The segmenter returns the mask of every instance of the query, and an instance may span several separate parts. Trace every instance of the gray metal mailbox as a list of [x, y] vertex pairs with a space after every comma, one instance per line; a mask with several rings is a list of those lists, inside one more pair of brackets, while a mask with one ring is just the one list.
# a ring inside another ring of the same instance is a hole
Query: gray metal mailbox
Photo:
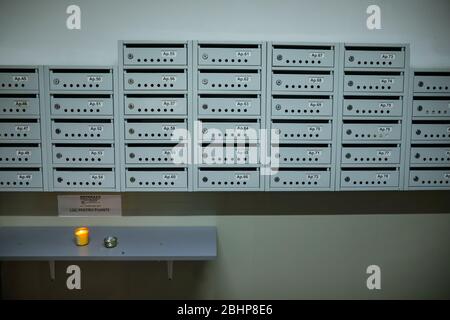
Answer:
[[280, 170], [274, 175], [270, 177], [270, 187], [273, 188], [330, 188], [331, 174], [329, 170], [322, 170], [320, 171], [316, 170], [312, 171], [308, 170]]
[[82, 116], [102, 116], [104, 115], [113, 116], [113, 99], [112, 95], [94, 95], [90, 96], [82, 95], [75, 96], [71, 95], [60, 95], [50, 94], [50, 100], [51, 114], [57, 116], [62, 116], [66, 115], [75, 116], [73, 115]]
[[398, 169], [388, 170], [383, 168], [379, 168], [375, 170], [341, 170], [341, 188], [346, 189], [356, 188], [362, 190], [366, 189], [391, 188], [398, 188], [400, 175]]
[[0, 141], [3, 140], [39, 140], [41, 136], [40, 131], [40, 124], [38, 120], [27, 120], [21, 121], [17, 119], [12, 119], [10, 120], [4, 120], [0, 122]]
[[166, 144], [162, 145], [156, 144], [125, 144], [125, 155], [127, 164], [178, 164], [178, 165], [187, 163], [187, 156], [188, 154], [187, 145], [170, 145]]
[[185, 120], [180, 121], [182, 122], [168, 121], [141, 121], [135, 122], [129, 119], [125, 121], [125, 139], [134, 140], [154, 140], [177, 141], [185, 140], [187, 137], [187, 125]]
[[203, 90], [230, 91], [228, 90], [241, 91], [259, 91], [261, 88], [261, 70], [215, 70], [217, 69], [209, 70], [202, 70], [204, 69], [198, 71], [198, 89]]
[[450, 146], [441, 147], [439, 146], [434, 147], [431, 145], [428, 146], [423, 146], [419, 147], [413, 146], [411, 147], [410, 158], [410, 165], [450, 165]]
[[272, 49], [272, 65], [278, 67], [294, 67], [298, 66], [317, 67], [334, 67], [334, 53], [335, 55], [334, 47], [328, 46], [306, 46], [284, 45], [274, 45]]
[[315, 145], [311, 146], [280, 146], [276, 147], [272, 146], [271, 156], [277, 160], [279, 164], [284, 166], [289, 165], [309, 164], [314, 165], [316, 164], [319, 165], [331, 164], [331, 158], [332, 150], [331, 145], [318, 146]]
[[272, 96], [271, 107], [272, 118], [281, 118], [304, 117], [331, 116], [333, 115], [333, 100], [332, 96], [318, 96], [309, 98], [285, 96]]
[[450, 99], [446, 99], [426, 98], [428, 99], [413, 100], [413, 117], [450, 117]]
[[19, 69], [10, 68], [12, 69], [0, 69], [0, 90], [33, 90], [35, 91], [39, 90], [39, 77], [37, 69], [17, 68]]
[[10, 190], [26, 188], [43, 188], [42, 176], [42, 172], [40, 168], [33, 169], [29, 168], [0, 168], [0, 190]]
[[328, 121], [313, 123], [309, 122], [305, 123], [286, 123], [272, 122], [272, 134], [278, 136], [280, 142], [295, 143], [301, 141], [327, 141], [332, 139], [332, 127], [331, 120], [326, 120]]
[[434, 124], [412, 123], [412, 141], [441, 141], [450, 142], [450, 123], [444, 124]]
[[409, 179], [409, 185], [410, 187], [445, 188], [445, 189], [450, 188], [450, 168], [442, 169], [435, 169], [431, 168], [425, 169], [417, 169], [411, 168]]
[[97, 165], [114, 165], [114, 147], [111, 145], [82, 145], [54, 144], [52, 147], [52, 154], [53, 164], [57, 165], [64, 164], [68, 164], [72, 165], [76, 164]]
[[198, 49], [198, 65], [203, 66], [236, 66], [240, 65], [253, 66], [257, 66], [261, 65], [261, 48], [258, 44], [252, 45], [238, 45], [232, 44], [228, 45], [224, 44], [199, 44]]
[[95, 190], [100, 189], [111, 189], [115, 188], [115, 176], [114, 169], [108, 169], [110, 170], [92, 168], [86, 169], [66, 169], [58, 168], [53, 170], [53, 180], [54, 188], [58, 190], [83, 188], [84, 189], [91, 189]]
[[201, 154], [202, 164], [213, 165], [236, 165], [251, 164], [255, 165], [259, 164], [260, 153], [259, 146], [255, 145], [238, 146], [214, 145], [209, 145], [207, 146], [203, 146], [201, 150]]
[[114, 139], [114, 129], [113, 124], [111, 120], [107, 120], [104, 122], [100, 122], [97, 120], [87, 121], [79, 122], [81, 121], [72, 122], [56, 120], [52, 120], [51, 126], [52, 130], [52, 139], [59, 140], [81, 140], [79, 139], [88, 140], [110, 140]]
[[211, 190], [218, 189], [242, 189], [253, 188], [251, 189], [259, 188], [260, 184], [260, 176], [259, 169], [251, 170], [240, 168], [233, 169], [229, 170], [225, 169], [216, 169], [200, 168], [198, 172], [198, 187], [201, 189], [207, 189]]
[[344, 92], [399, 92], [397, 93], [403, 92], [404, 88], [404, 80], [403, 73], [387, 74], [376, 74], [346, 73], [344, 76]]
[[128, 168], [126, 171], [126, 188], [150, 188], [157, 189], [155, 188], [172, 189], [177, 189], [182, 190], [187, 188], [188, 184], [188, 168], [183, 168], [180, 170], [162, 169], [164, 170], [146, 169], [141, 169], [135, 170]]
[[361, 141], [397, 141], [401, 140], [402, 135], [401, 124], [397, 122], [395, 123], [344, 123], [342, 129], [342, 137], [344, 142]]
[[111, 70], [107, 69], [58, 69], [50, 69], [49, 78], [50, 83], [49, 86], [50, 90], [54, 90], [77, 91], [81, 90], [86, 91], [109, 91], [113, 90], [113, 75]]
[[35, 94], [26, 94], [6, 95], [0, 93], [0, 116], [5, 116], [9, 115], [14, 116], [40, 116], [39, 99], [39, 95]]
[[400, 164], [400, 159], [401, 151], [400, 146], [383, 146], [385, 145], [377, 146], [363, 146], [357, 145], [350, 147], [343, 146], [341, 154], [341, 162], [343, 165], [352, 164], [393, 164], [397, 165]]
[[148, 94], [144, 95], [132, 94], [124, 94], [124, 114], [128, 116], [141, 115], [164, 116], [185, 116], [187, 113], [187, 98], [185, 94], [170, 95], [164, 94]]
[[442, 74], [438, 73], [424, 73], [416, 72], [414, 78], [413, 90], [417, 93], [450, 93], [450, 73], [447, 72]]
[[286, 91], [309, 92], [332, 92], [334, 87], [333, 78], [333, 71], [314, 72], [294, 71], [272, 71], [272, 91]]
[[343, 116], [350, 117], [398, 117], [402, 116], [403, 112], [403, 101], [402, 97], [397, 98], [395, 99], [391, 97], [386, 97], [382, 99], [378, 98], [362, 99], [361, 97], [349, 98], [344, 97], [343, 108]]
[[344, 62], [344, 67], [349, 68], [405, 68], [405, 51], [399, 47], [395, 49], [385, 48], [379, 48], [379, 49], [375, 47], [374, 50], [345, 50]]
[[211, 117], [216, 116], [257, 116], [261, 114], [261, 101], [259, 95], [199, 95], [198, 100], [198, 115], [201, 116]]
[[39, 144], [0, 144], [0, 165], [4, 164], [25, 165], [30, 164], [40, 165], [42, 161], [41, 158], [41, 148]]
[[187, 62], [187, 49], [186, 44], [173, 44], [169, 43], [165, 44], [163, 43], [159, 44], [155, 43], [134, 43], [132, 44], [125, 44], [123, 47], [123, 64], [126, 66], [142, 66], [147, 65], [151, 66], [172, 65], [185, 65]]
[[187, 90], [187, 70], [185, 69], [135, 69], [128, 69], [124, 71], [124, 90], [146, 90], [144, 91], [153, 90]]
[[201, 124], [201, 129], [198, 131], [201, 132], [200, 140], [204, 142], [211, 142], [242, 141], [255, 142], [259, 140], [260, 130], [260, 121], [246, 122], [241, 121], [229, 122], [220, 122], [220, 120], [215, 121], [211, 121], [205, 122], [204, 120]]

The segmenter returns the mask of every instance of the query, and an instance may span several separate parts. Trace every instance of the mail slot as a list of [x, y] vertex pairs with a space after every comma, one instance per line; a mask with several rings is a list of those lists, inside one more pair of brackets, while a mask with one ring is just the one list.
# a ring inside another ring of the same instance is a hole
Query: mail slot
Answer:
[[410, 154], [410, 161], [411, 165], [437, 165], [442, 164], [446, 165], [450, 164], [450, 146], [446, 145], [447, 146], [432, 146], [428, 145], [426, 146], [412, 146]]
[[214, 121], [210, 121], [202, 120], [199, 132], [201, 132], [201, 141], [206, 142], [214, 142], [219, 143], [229, 141], [235, 141], [239, 142], [244, 141], [251, 142], [255, 142], [259, 140], [260, 130], [260, 124], [259, 120], [251, 121]]
[[0, 67], [0, 90], [39, 90], [39, 78], [37, 69], [29, 68], [11, 68], [1, 69]]
[[184, 144], [126, 144], [125, 149], [126, 164], [186, 164], [187, 162], [188, 153], [187, 146]]
[[214, 69], [210, 70], [198, 70], [198, 90], [213, 90], [222, 91], [226, 90], [237, 91], [259, 91], [261, 88], [261, 70], [245, 70], [241, 69], [235, 70], [230, 69], [224, 70], [219, 70]]
[[332, 139], [332, 129], [331, 120], [323, 120], [325, 121], [307, 122], [272, 122], [272, 141], [276, 138], [278, 138], [280, 142], [293, 143], [300, 141], [327, 141]]
[[94, 144], [90, 145], [70, 144], [53, 144], [52, 149], [52, 155], [53, 163], [57, 165], [60, 164], [78, 164], [101, 165], [113, 165], [115, 161], [114, 147], [110, 144]]
[[254, 165], [259, 164], [260, 153], [260, 149], [258, 145], [253, 144], [240, 146], [234, 145], [218, 145], [210, 144], [212, 145], [203, 146], [201, 152], [202, 164], [215, 165], [248, 164], [252, 164]]
[[125, 121], [125, 139], [134, 140], [156, 140], [179, 141], [187, 139], [187, 127], [186, 120], [174, 121], [135, 120], [129, 119]]
[[209, 43], [210, 44], [202, 43], [198, 45], [198, 65], [212, 66], [216, 65], [220, 66], [233, 65], [238, 65], [257, 66], [261, 65], [261, 45], [257, 44], [231, 44]]
[[187, 65], [187, 44], [183, 43], [138, 43], [126, 43], [123, 47], [123, 61], [124, 65], [136, 66], [143, 65]]
[[404, 78], [402, 72], [381, 73], [373, 72], [358, 72], [345, 72], [344, 79], [344, 92], [403, 92], [404, 88]]
[[350, 189], [355, 188], [364, 190], [389, 188], [390, 189], [399, 187], [399, 177], [400, 177], [398, 169], [392, 169], [378, 168], [374, 170], [341, 170], [341, 189]]
[[450, 168], [413, 168], [410, 170], [409, 183], [409, 187], [415, 187], [432, 188], [430, 187], [439, 188], [450, 189]]
[[66, 119], [68, 120], [52, 120], [52, 139], [61, 140], [71, 140], [75, 139], [82, 140], [110, 140], [114, 139], [114, 130], [112, 120], [88, 120], [84, 121], [72, 120]]
[[394, 122], [380, 123], [365, 122], [355, 123], [344, 123], [342, 129], [342, 137], [344, 141], [394, 141], [401, 140], [401, 125], [399, 121]]
[[39, 96], [36, 94], [17, 94], [13, 95], [9, 94], [0, 94], [0, 115], [26, 115], [35, 116], [40, 115], [39, 100]]
[[272, 52], [272, 66], [288, 67], [291, 66], [293, 67], [298, 66], [321, 67], [334, 67], [334, 60], [335, 48], [334, 46], [296, 45], [273, 45]]
[[198, 115], [211, 117], [216, 116], [258, 116], [261, 112], [261, 104], [260, 95], [222, 95], [200, 94], [198, 98]]
[[39, 144], [0, 144], [0, 164], [41, 164], [41, 148]]
[[259, 168], [246, 169], [242, 168], [224, 169], [226, 168], [215, 168], [211, 169], [207, 168], [200, 168], [198, 171], [198, 188], [208, 190], [225, 189], [235, 190], [244, 189], [256, 189], [260, 187], [260, 175]]
[[298, 116], [304, 117], [325, 116], [333, 116], [333, 101], [332, 96], [309, 96], [305, 97], [299, 96], [290, 96], [274, 95], [272, 98], [271, 107], [272, 117], [281, 118], [290, 118]]
[[421, 93], [450, 93], [450, 72], [414, 72], [414, 82], [413, 86], [414, 92]]
[[272, 166], [277, 162], [281, 165], [287, 165], [310, 164], [312, 165], [317, 164], [331, 164], [331, 156], [332, 152], [331, 145], [327, 144], [325, 145], [297, 145], [295, 146], [287, 145], [272, 146], [271, 151]]
[[343, 104], [343, 115], [350, 117], [398, 117], [402, 116], [403, 103], [403, 99], [400, 97], [354, 97], [345, 96]]
[[405, 68], [405, 49], [402, 47], [356, 47], [346, 46], [344, 55], [345, 67], [350, 68]]
[[412, 123], [412, 141], [444, 141], [448, 142], [450, 138], [450, 123], [441, 124], [431, 123]]
[[144, 95], [132, 94], [125, 94], [124, 101], [125, 110], [124, 108], [125, 115], [143, 115], [166, 116], [174, 115], [173, 116], [183, 115], [183, 116], [187, 114], [187, 99], [185, 94], [177, 94], [173, 95], [163, 94], [148, 94]]
[[278, 71], [272, 71], [272, 91], [288, 91], [311, 92], [328, 92], [333, 91], [334, 86], [333, 81], [333, 71], [316, 71], [313, 73], [309, 71], [276, 70]]
[[164, 189], [185, 190], [188, 186], [188, 168], [181, 168], [177, 170], [173, 169], [130, 169], [129, 167], [126, 171], [126, 188], [133, 188]]
[[67, 169], [57, 168], [53, 170], [53, 182], [54, 188], [58, 190], [71, 189], [111, 189], [115, 188], [115, 173], [114, 169], [102, 169], [98, 168], [78, 169]]
[[2, 119], [4, 120], [0, 120], [0, 140], [39, 140], [41, 136], [40, 133], [40, 125], [39, 120], [22, 120], [14, 119], [8, 120]]
[[187, 69], [129, 69], [124, 71], [124, 90], [187, 90]]
[[42, 178], [42, 173], [41, 169], [37, 168], [33, 169], [27, 168], [0, 168], [0, 189], [3, 190], [20, 188], [18, 189], [33, 188], [37, 188], [41, 189], [43, 187]]
[[284, 168], [280, 168], [278, 172], [270, 177], [270, 187], [274, 189], [282, 188], [283, 189], [287, 189], [291, 188], [296, 189], [326, 189], [330, 188], [331, 180], [331, 173], [329, 169], [319, 169], [315, 170], [311, 169], [298, 169], [294, 168], [290, 169]]
[[450, 99], [446, 98], [440, 99], [437, 97], [423, 98], [419, 98], [415, 97], [413, 101], [413, 117], [450, 117]]
[[399, 145], [367, 145], [361, 148], [358, 144], [354, 146], [343, 146], [341, 154], [341, 163], [344, 164], [399, 164], [400, 160], [401, 150]]
[[113, 74], [111, 69], [50, 69], [50, 90], [60, 90], [77, 91], [81, 90], [100, 91], [113, 90]]
[[113, 99], [112, 95], [65, 95], [51, 94], [50, 99], [51, 111], [52, 115], [73, 115], [88, 116], [97, 115], [101, 116], [106, 115], [113, 115]]

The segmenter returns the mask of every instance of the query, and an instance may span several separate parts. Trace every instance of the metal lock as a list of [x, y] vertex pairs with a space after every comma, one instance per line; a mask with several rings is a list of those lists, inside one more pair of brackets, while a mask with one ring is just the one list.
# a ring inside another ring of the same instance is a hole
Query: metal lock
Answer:
[[132, 85], [133, 83], [134, 85], [134, 80], [130, 78], [128, 81], [128, 84]]
[[134, 58], [134, 55], [130, 53], [127, 55], [128, 59], [130, 59], [130, 60]]
[[349, 87], [353, 86], [354, 82], [353, 81], [349, 81], [348, 84]]
[[354, 56], [349, 56], [348, 60], [351, 62], [353, 62], [355, 60]]
[[275, 109], [279, 111], [280, 109], [281, 111], [281, 105], [279, 104], [278, 103], [275, 107]]
[[59, 105], [61, 104], [55, 104], [54, 107], [56, 110], [59, 110], [61, 106]]
[[56, 156], [59, 160], [60, 159], [62, 158], [62, 154], [61, 153], [57, 153]]
[[280, 80], [276, 80], [276, 85], [280, 86], [282, 83], [282, 81]]
[[204, 60], [207, 60], [208, 58], [208, 54], [204, 53], [202, 56], [203, 61]]
[[115, 248], [117, 246], [118, 242], [118, 241], [117, 237], [113, 236], [108, 236], [104, 238], [104, 244], [105, 248]]
[[128, 107], [130, 110], [134, 109], [134, 105], [135, 104], [131, 103], [129, 105], [128, 103]]
[[208, 105], [207, 104], [203, 104], [202, 107], [205, 111], [208, 107]]
[[424, 82], [423, 81], [419, 81], [418, 84], [419, 87], [423, 87], [424, 86]]
[[280, 61], [284, 58], [283, 57], [280, 53], [279, 56], [278, 54], [276, 58], [279, 62]]
[[136, 180], [134, 177], [131, 177], [130, 180], [130, 182], [134, 183]]
[[129, 131], [130, 134], [134, 134], [135, 132], [136, 131], [132, 128], [130, 128]]
[[54, 84], [57, 85], [61, 82], [60, 81], [58, 78], [55, 78], [53, 81]]
[[134, 157], [135, 159], [135, 154], [134, 153], [130, 153], [129, 156], [129, 157], [133, 159]]
[[348, 105], [347, 108], [347, 110], [351, 111], [353, 108], [353, 106], [352, 105]]
[[208, 79], [202, 79], [202, 84], [204, 84], [204, 85], [208, 84]]
[[55, 131], [56, 134], [60, 134], [61, 133], [61, 129], [57, 128]]

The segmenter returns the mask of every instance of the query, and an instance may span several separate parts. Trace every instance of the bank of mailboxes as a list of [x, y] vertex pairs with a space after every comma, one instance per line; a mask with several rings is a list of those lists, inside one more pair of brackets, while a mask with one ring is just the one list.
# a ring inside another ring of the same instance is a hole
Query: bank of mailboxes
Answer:
[[348, 117], [371, 117], [369, 116], [386, 118], [393, 117], [401, 117], [403, 114], [403, 97], [379, 97], [355, 96], [344, 96], [343, 105], [343, 116]]
[[124, 94], [124, 114], [128, 116], [148, 115], [155, 116], [187, 116], [187, 94], [138, 94], [140, 95], [132, 94]]
[[219, 116], [229, 117], [238, 116], [259, 116], [261, 113], [261, 98], [259, 94], [251, 95], [247, 94], [243, 95], [231, 95], [203, 94], [198, 95], [198, 109], [197, 111], [198, 115], [205, 118]]
[[107, 69], [91, 69], [87, 70], [79, 69], [57, 69], [50, 69], [49, 74], [49, 89], [52, 91], [64, 90], [65, 91], [77, 91], [81, 90], [86, 91], [113, 91], [113, 75], [111, 70]]
[[200, 43], [198, 46], [198, 66], [257, 66], [261, 65], [262, 58], [261, 45], [259, 44], [245, 44], [241, 45], [235, 44], [222, 44]]
[[57, 116], [65, 116], [63, 115], [72, 116], [82, 115], [91, 116], [112, 116], [114, 106], [112, 94], [104, 95], [70, 95], [52, 94], [50, 97], [50, 106], [51, 114]]
[[146, 189], [159, 189], [173, 191], [182, 191], [187, 189], [188, 185], [188, 168], [160, 168], [162, 169], [154, 168], [127, 168], [125, 173], [126, 187], [130, 189], [137, 190], [145, 188]]
[[271, 112], [272, 118], [289, 118], [301, 116], [302, 117], [314, 117], [327, 116], [331, 117], [333, 114], [333, 96], [293, 96], [273, 95], [271, 101]]
[[39, 77], [38, 70], [34, 68], [0, 68], [0, 90], [23, 91], [39, 91]]
[[294, 45], [273, 45], [272, 52], [272, 66], [277, 67], [294, 67], [298, 66], [317, 67], [334, 67], [334, 60], [335, 50], [334, 46], [320, 46], [314, 45], [310, 46]]
[[144, 66], [177, 65], [181, 66], [187, 64], [187, 44], [183, 43], [160, 44], [142, 43], [126, 43], [123, 47], [123, 66]]
[[279, 70], [275, 71], [272, 71], [272, 90], [276, 91], [317, 92], [328, 92], [333, 91], [334, 86], [333, 81], [333, 71], [318, 71], [312, 72], [308, 71], [286, 70]]

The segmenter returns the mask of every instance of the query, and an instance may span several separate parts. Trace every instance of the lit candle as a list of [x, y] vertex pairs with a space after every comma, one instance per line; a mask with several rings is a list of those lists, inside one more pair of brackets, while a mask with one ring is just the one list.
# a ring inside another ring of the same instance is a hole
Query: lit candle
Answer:
[[82, 227], [75, 229], [74, 235], [75, 233], [75, 241], [77, 246], [84, 246], [88, 244], [89, 242], [89, 229], [86, 227]]

